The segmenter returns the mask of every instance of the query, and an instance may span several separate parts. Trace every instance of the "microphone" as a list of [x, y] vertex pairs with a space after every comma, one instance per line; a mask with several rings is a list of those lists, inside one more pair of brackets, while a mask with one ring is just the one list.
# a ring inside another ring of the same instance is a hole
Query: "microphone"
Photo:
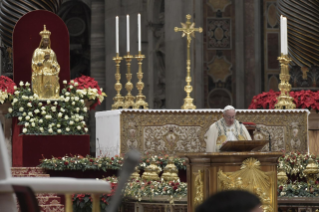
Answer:
[[265, 129], [261, 130], [263, 129], [259, 128], [256, 126], [256, 129], [260, 131], [266, 131], [264, 132], [268, 133], [269, 139], [269, 152], [273, 151], [270, 149], [272, 149], [271, 142], [271, 135], [269, 131]]
[[131, 175], [134, 171], [135, 167], [139, 164], [141, 156], [140, 153], [135, 149], [133, 149], [125, 155], [126, 157], [124, 160], [122, 168], [120, 172], [118, 185], [117, 186], [115, 193], [110, 202], [109, 208], [107, 208], [107, 211], [112, 212], [116, 212], [122, 198], [122, 191], [124, 190], [126, 183]]

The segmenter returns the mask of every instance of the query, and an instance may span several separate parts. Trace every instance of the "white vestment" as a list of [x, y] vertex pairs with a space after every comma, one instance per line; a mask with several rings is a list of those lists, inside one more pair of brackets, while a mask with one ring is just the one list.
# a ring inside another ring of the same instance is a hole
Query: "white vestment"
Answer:
[[211, 125], [209, 129], [205, 135], [206, 139], [206, 152], [217, 152], [221, 151], [219, 150], [222, 145], [225, 141], [247, 140], [252, 140], [250, 135], [248, 131], [244, 125], [235, 120], [233, 125], [229, 127], [227, 126], [225, 121], [224, 118], [223, 118]]

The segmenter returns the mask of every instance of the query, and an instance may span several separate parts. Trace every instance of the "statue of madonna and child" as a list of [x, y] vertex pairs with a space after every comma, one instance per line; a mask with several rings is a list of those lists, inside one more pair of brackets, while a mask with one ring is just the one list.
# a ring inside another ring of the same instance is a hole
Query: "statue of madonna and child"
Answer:
[[51, 49], [51, 45], [50, 38], [51, 32], [47, 30], [44, 24], [44, 30], [39, 33], [41, 37], [40, 45], [34, 52], [32, 58], [32, 87], [33, 93], [38, 95], [40, 99], [46, 100], [47, 99], [59, 99], [60, 88], [59, 79], [60, 66], [58, 63], [55, 52]]

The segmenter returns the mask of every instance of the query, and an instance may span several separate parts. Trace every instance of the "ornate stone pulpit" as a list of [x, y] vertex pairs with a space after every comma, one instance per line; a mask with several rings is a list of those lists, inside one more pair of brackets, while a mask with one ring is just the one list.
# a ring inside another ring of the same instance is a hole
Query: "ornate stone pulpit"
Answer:
[[262, 201], [262, 207], [264, 212], [277, 212], [277, 158], [283, 154], [280, 152], [218, 152], [214, 153], [181, 153], [177, 155], [188, 159], [187, 170], [188, 196], [188, 211], [195, 211], [196, 206], [203, 202], [207, 198], [211, 195], [219, 191], [230, 189], [242, 189], [247, 190], [259, 196]]

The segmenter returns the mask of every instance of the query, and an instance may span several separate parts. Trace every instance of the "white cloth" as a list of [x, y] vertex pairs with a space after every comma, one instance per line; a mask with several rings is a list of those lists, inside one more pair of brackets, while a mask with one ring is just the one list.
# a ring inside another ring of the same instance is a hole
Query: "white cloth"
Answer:
[[219, 152], [219, 150], [222, 145], [222, 142], [221, 144], [217, 144], [218, 137], [220, 136], [220, 131], [219, 127], [217, 123], [218, 122], [223, 124], [223, 129], [227, 133], [221, 133], [221, 135], [225, 135], [226, 137], [226, 141], [236, 141], [238, 140], [235, 134], [236, 134], [236, 125], [240, 127], [242, 131], [243, 132], [241, 136], [242, 136], [247, 140], [252, 140], [250, 135], [248, 131], [244, 125], [239, 123], [236, 119], [233, 125], [229, 127], [223, 123], [223, 120], [220, 120], [211, 125], [205, 136], [206, 138], [206, 152]]

